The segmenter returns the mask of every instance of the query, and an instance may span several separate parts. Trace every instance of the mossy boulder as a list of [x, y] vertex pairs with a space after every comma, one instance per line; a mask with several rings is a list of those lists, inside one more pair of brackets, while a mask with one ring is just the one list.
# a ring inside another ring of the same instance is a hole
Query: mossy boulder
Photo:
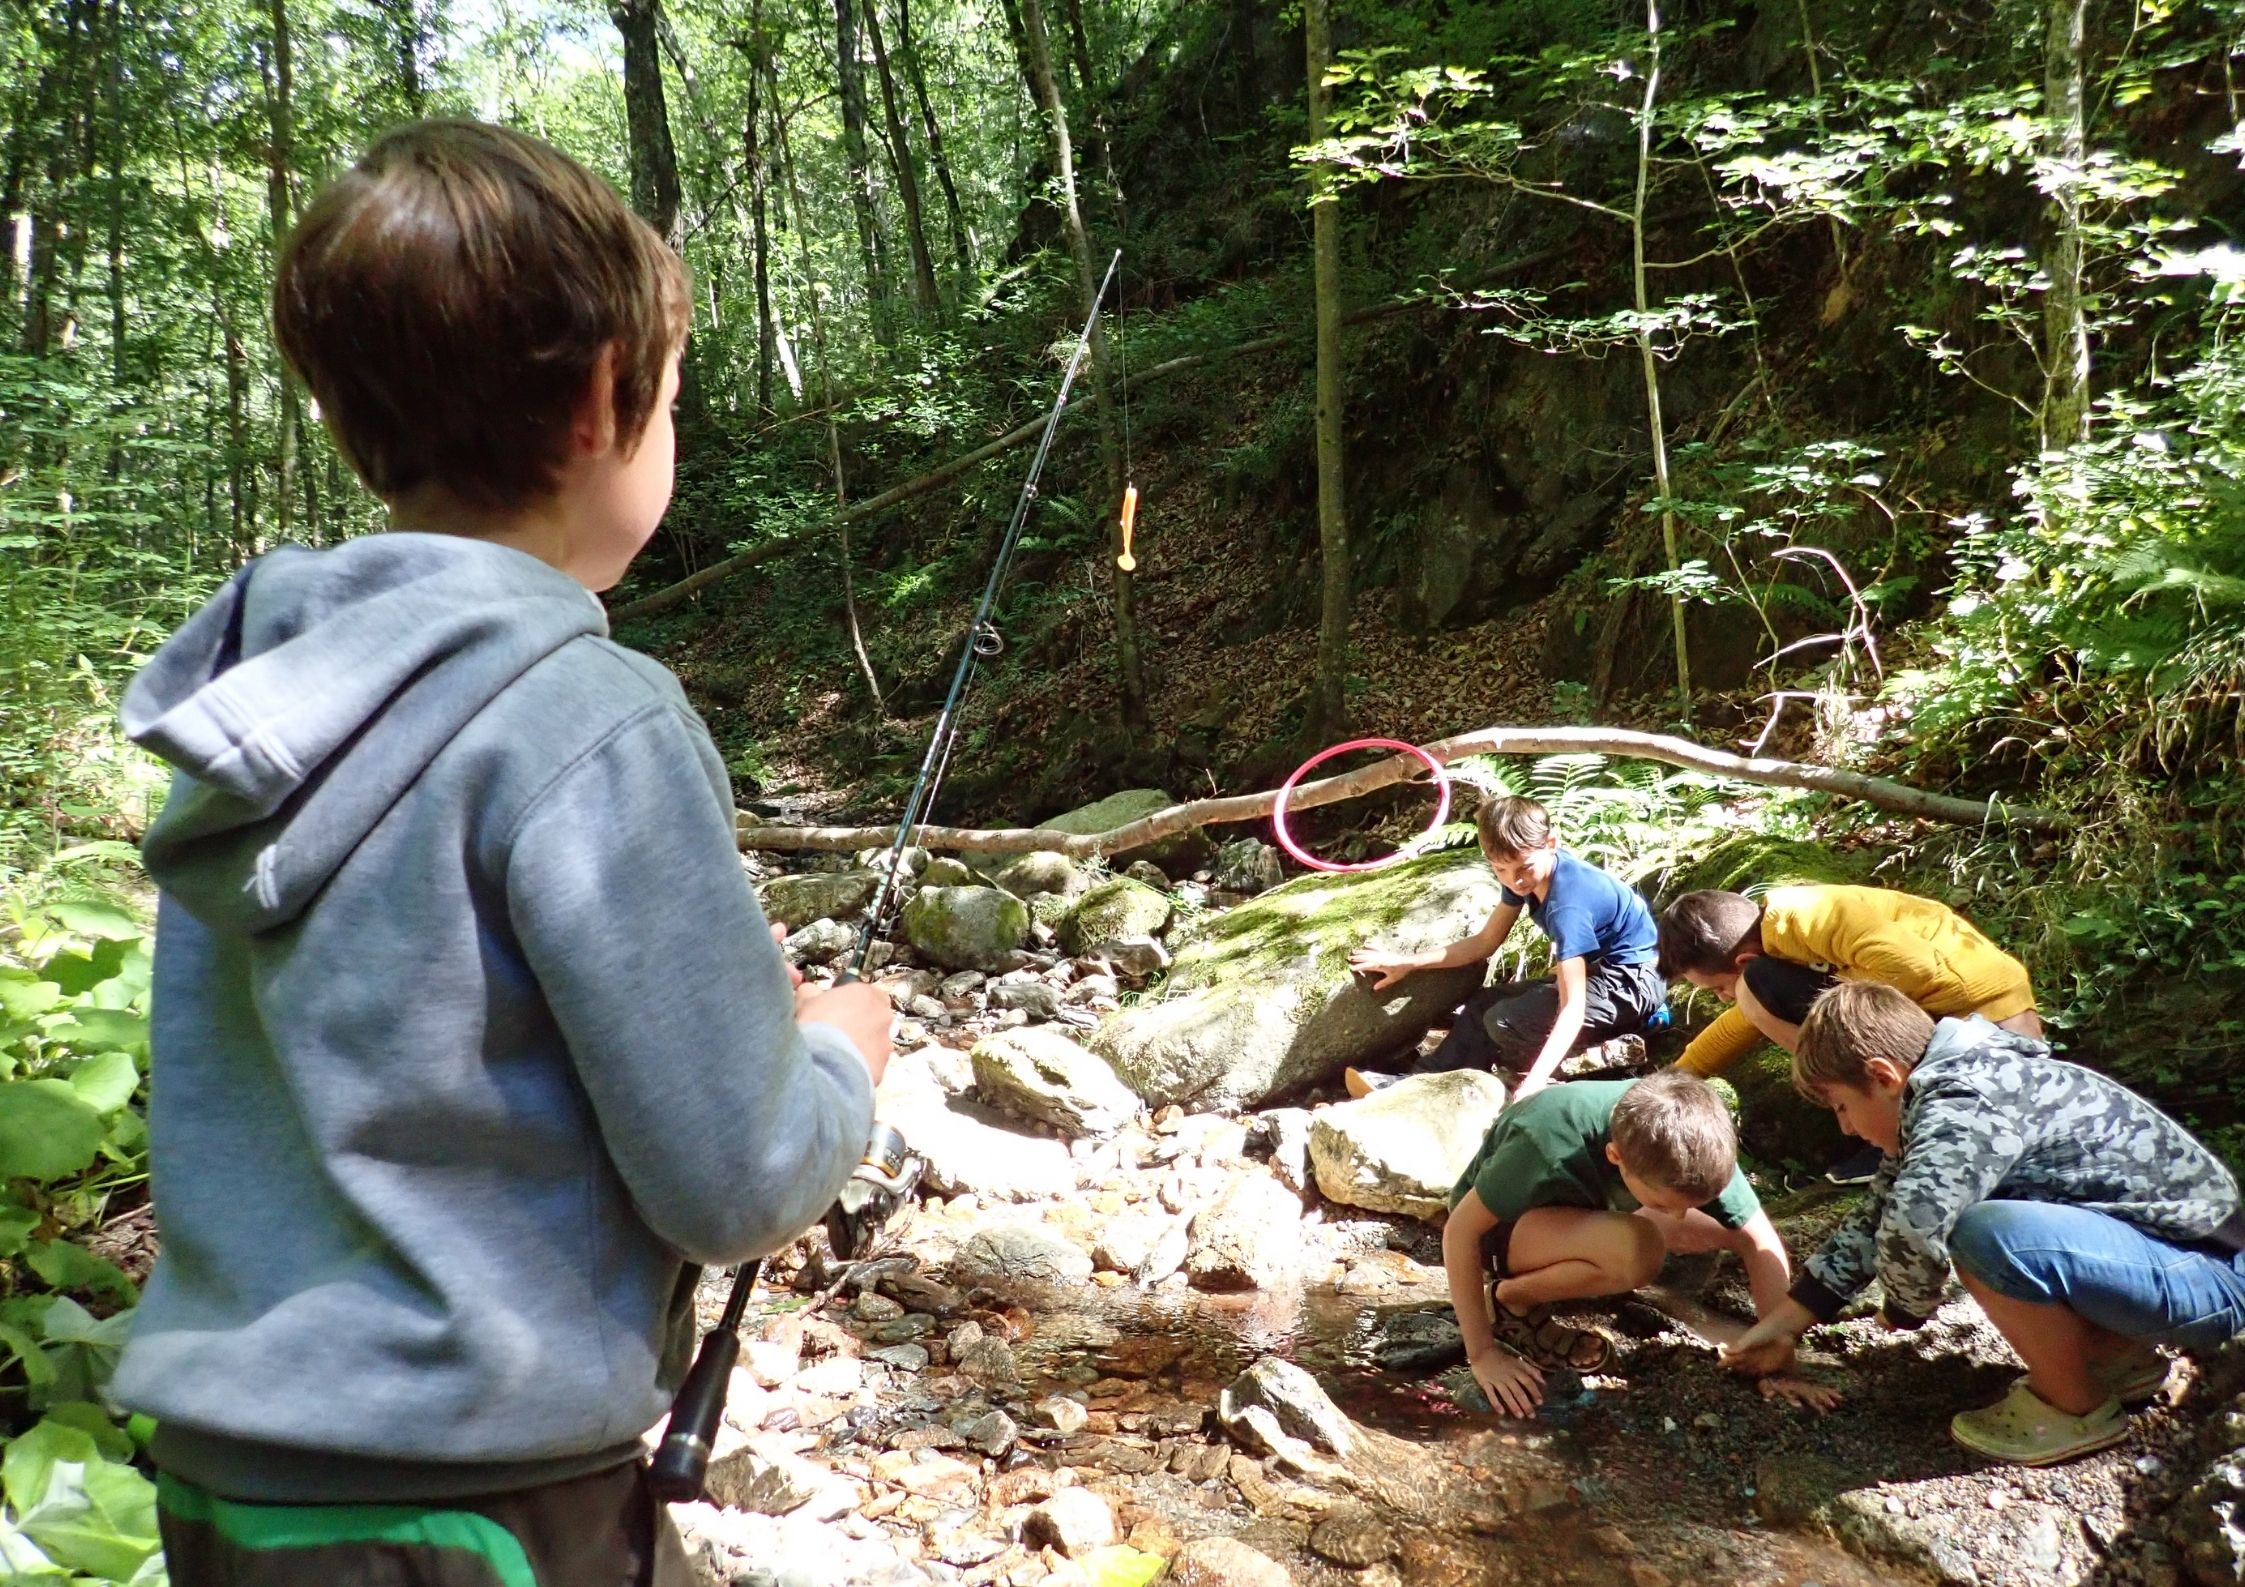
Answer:
[[991, 882], [1025, 901], [1047, 894], [1073, 899], [1089, 889], [1094, 879], [1086, 869], [1064, 855], [1049, 851], [1033, 851], [1003, 858], [985, 867], [985, 873]]
[[881, 878], [869, 870], [854, 870], [841, 872], [783, 875], [764, 882], [757, 890], [766, 918], [793, 931], [821, 919], [848, 920], [862, 913], [877, 894]]
[[1739, 1141], [1757, 1161], [1767, 1164], [1792, 1162], [1818, 1170], [1830, 1164], [1849, 1143], [1831, 1110], [1805, 1098], [1792, 1086], [1790, 1056], [1780, 1049], [1765, 1045], [1736, 1062], [1721, 1077], [1736, 1094]]
[[1813, 841], [1749, 832], [1724, 840], [1675, 870], [1660, 902], [1665, 903], [1685, 893], [1699, 890], [1744, 891], [1779, 885], [1812, 884], [1853, 884], [1862, 881], [1865, 868], [1858, 856]]
[[992, 972], [1003, 970], [1028, 936], [1030, 916], [1026, 905], [1006, 892], [992, 887], [967, 886], [963, 887], [923, 887], [902, 912], [903, 934], [911, 946], [939, 965], [952, 970], [971, 969]]
[[1346, 965], [1349, 950], [1365, 945], [1405, 952], [1439, 947], [1472, 934], [1498, 902], [1498, 886], [1477, 853], [1467, 849], [1428, 855], [1372, 873], [1302, 876], [1228, 912], [1195, 923], [1174, 945], [1177, 955], [1160, 998], [1110, 1016], [1088, 1043], [1134, 1091], [1155, 1105], [1178, 1102], [1211, 1111], [1249, 1106], [1331, 1079], [1343, 1068], [1397, 1053], [1411, 1045], [1482, 983], [1483, 967], [1420, 972], [1378, 994]]
[[[1088, 835], [1116, 829], [1179, 803], [1173, 796], [1159, 789], [1134, 789], [1121, 792], [1039, 824], [1040, 829], [1075, 835]], [[1203, 831], [1193, 830], [1105, 856], [1110, 864], [1120, 869], [1137, 860], [1150, 861], [1172, 877], [1186, 876], [1210, 860], [1215, 847]]]
[[1103, 944], [1133, 938], [1157, 936], [1169, 923], [1174, 907], [1169, 896], [1128, 877], [1112, 877], [1092, 887], [1060, 921], [1057, 929], [1061, 945], [1072, 954], [1087, 953]]

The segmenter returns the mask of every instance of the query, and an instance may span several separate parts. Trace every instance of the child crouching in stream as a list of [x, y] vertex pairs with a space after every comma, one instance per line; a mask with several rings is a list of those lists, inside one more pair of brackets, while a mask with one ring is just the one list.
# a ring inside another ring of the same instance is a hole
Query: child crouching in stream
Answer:
[[[1453, 1191], [1443, 1234], [1444, 1265], [1470, 1369], [1495, 1409], [1530, 1416], [1542, 1402], [1546, 1370], [1598, 1373], [1610, 1366], [1613, 1346], [1601, 1333], [1560, 1324], [1552, 1315], [1553, 1303], [1627, 1293], [1653, 1281], [1667, 1255], [1731, 1250], [1740, 1257], [1759, 1317], [1784, 1304], [1791, 1272], [1784, 1244], [1736, 1161], [1736, 1137], [1728, 1112], [1712, 1088], [1698, 1078], [1671, 1071], [1643, 1079], [1567, 1083], [1549, 1087], [1503, 1110]], [[1771, 1391], [1822, 1409], [1832, 1394], [1792, 1379], [1774, 1379]]]
[[2028, 1369], [2000, 1402], [1954, 1416], [1951, 1435], [1968, 1449], [2001, 1460], [2041, 1466], [2106, 1448], [2129, 1434], [2124, 1407], [2157, 1397], [2169, 1372], [2156, 1344], [2207, 1350], [2245, 1332], [2245, 1213], [2232, 1172], [2180, 1125], [2114, 1080], [2053, 1058], [2043, 1042], [1976, 1018], [1935, 1020], [1898, 989], [1875, 983], [1844, 983], [1821, 994], [1802, 1025], [1792, 1075], [1801, 1092], [1835, 1111], [1842, 1128], [1880, 1148], [1884, 1161], [1863, 1202], [1808, 1260], [1789, 1297], [1724, 1354], [1727, 1364], [1753, 1374], [1783, 1369], [1808, 1328], [1829, 1321], [1876, 1276], [1885, 1289], [1880, 1318], [1891, 1329], [1919, 1328], [1942, 1302], [1951, 1268]]

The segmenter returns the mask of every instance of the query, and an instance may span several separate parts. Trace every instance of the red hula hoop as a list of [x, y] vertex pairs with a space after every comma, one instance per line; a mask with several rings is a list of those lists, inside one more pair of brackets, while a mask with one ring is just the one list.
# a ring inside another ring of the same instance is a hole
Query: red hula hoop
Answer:
[[[1274, 833], [1281, 848], [1297, 862], [1313, 870], [1331, 873], [1351, 873], [1375, 871], [1414, 856], [1443, 826], [1451, 804], [1451, 785], [1445, 767], [1420, 746], [1388, 738], [1364, 738], [1341, 743], [1320, 752], [1298, 768], [1279, 789], [1272, 813]], [[1348, 752], [1368, 748], [1383, 748], [1416, 757], [1426, 766], [1438, 790], [1438, 805], [1424, 833], [1392, 854], [1376, 860], [1354, 863], [1339, 863], [1315, 857], [1302, 848], [1290, 832], [1286, 820], [1287, 799], [1305, 775], [1324, 762]]]

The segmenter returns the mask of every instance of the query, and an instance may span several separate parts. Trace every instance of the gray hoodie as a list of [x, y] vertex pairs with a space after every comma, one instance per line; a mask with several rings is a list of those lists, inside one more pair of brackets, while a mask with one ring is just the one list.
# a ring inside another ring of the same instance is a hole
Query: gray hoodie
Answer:
[[599, 603], [566, 575], [510, 548], [445, 536], [392, 532], [322, 551], [280, 550], [252, 565], [163, 647], [125, 696], [126, 731], [178, 770], [144, 853], [159, 888], [150, 1127], [161, 1251], [114, 1384], [119, 1399], [160, 1419], [157, 1460], [178, 1475], [242, 1500], [336, 1501], [442, 1497], [553, 1480], [613, 1463], [663, 1412], [691, 1336], [683, 1264], [736, 1262], [774, 1249], [820, 1216], [860, 1155], [873, 1115], [868, 1071], [841, 1031], [797, 1023], [785, 968], [737, 859], [728, 779], [706, 731], [665, 669], [608, 641]]

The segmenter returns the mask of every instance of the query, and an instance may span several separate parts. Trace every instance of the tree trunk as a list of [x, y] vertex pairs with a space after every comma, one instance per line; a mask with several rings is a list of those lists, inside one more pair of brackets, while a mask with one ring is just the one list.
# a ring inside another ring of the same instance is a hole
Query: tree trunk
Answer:
[[610, 0], [610, 14], [624, 45], [624, 86], [633, 208], [675, 249], [681, 247], [681, 189], [662, 80], [659, 37], [661, 0]]
[[419, 0], [387, 0], [394, 29], [394, 46], [399, 97], [408, 118], [418, 120], [426, 115], [426, 97], [421, 58], [427, 39], [427, 30], [419, 9]]
[[[278, 253], [292, 223], [293, 99], [292, 46], [286, 0], [270, 0], [271, 47], [268, 92], [270, 131], [267, 166], [267, 185], [274, 254]], [[292, 538], [300, 452], [301, 400], [294, 375], [284, 367], [280, 370], [279, 443], [275, 497], [277, 538], [283, 541]]]
[[[1667, 569], [1672, 578], [1680, 571], [1679, 549], [1661, 402], [1656, 348], [1643, 318], [1649, 314], [1645, 252], [1645, 207], [1650, 170], [1653, 121], [1660, 75], [1661, 25], [1657, 0], [1648, 0], [1649, 69], [1639, 118], [1639, 163], [1632, 214], [1633, 280], [1636, 309], [1641, 321], [1636, 336], [1641, 357], [1648, 407], [1648, 425], [1656, 489], [1660, 502], [1663, 544]], [[1680, 591], [1671, 590], [1670, 601], [1679, 708], [1684, 722], [1691, 717], [1691, 689], [1684, 600]]]
[[[1792, 787], [1855, 800], [1902, 815], [1969, 825], [2007, 823], [2031, 830], [2062, 831], [2076, 824], [2075, 818], [2058, 812], [1933, 792], [1884, 778], [1770, 757], [1744, 757], [1669, 735], [1602, 727], [1491, 727], [1424, 744], [1424, 751], [1442, 765], [1478, 754], [1601, 754], [1646, 759], [1757, 785]], [[1265, 820], [1275, 810], [1276, 791], [1192, 801], [1152, 813], [1122, 827], [1094, 834], [1063, 834], [1047, 828], [980, 830], [917, 825], [912, 841], [932, 849], [993, 854], [1046, 851], [1087, 859], [1123, 852], [1207, 825]], [[766, 825], [744, 814], [736, 823], [741, 846], [774, 852], [851, 852], [894, 842], [895, 828], [830, 828]], [[1286, 802], [1289, 813], [1337, 803], [1425, 775], [1417, 756], [1398, 755], [1354, 771], [1297, 786]]]
[[751, 194], [750, 211], [757, 321], [756, 399], [759, 412], [768, 413], [773, 409], [771, 388], [775, 349], [774, 322], [770, 288], [768, 183], [761, 131], [764, 41], [762, 0], [751, 0], [750, 66], [743, 131], [743, 151]]
[[83, 66], [92, 52], [90, 35], [94, 26], [91, 0], [71, 0], [62, 19], [59, 38], [52, 41], [53, 56], [40, 97], [40, 124], [33, 134], [44, 138], [44, 154], [38, 187], [26, 204], [29, 235], [27, 295], [22, 338], [22, 350], [36, 358], [50, 355], [62, 333], [62, 321], [56, 310], [65, 258], [62, 244], [72, 195], [72, 165], [83, 98], [78, 89]]
[[[107, 227], [106, 250], [111, 380], [120, 393], [128, 388], [126, 289], [124, 269], [124, 234], [126, 135], [123, 100], [122, 0], [109, 0], [105, 32], [108, 41], [104, 95], [108, 133], [106, 143], [107, 168]], [[106, 478], [113, 484], [122, 477], [124, 437], [112, 436], [105, 464]]]
[[886, 46], [879, 24], [878, 0], [865, 0], [864, 21], [880, 84], [888, 142], [892, 150], [900, 197], [905, 211], [908, 244], [912, 263], [915, 302], [924, 318], [934, 318], [940, 311], [941, 303], [923, 217], [920, 186]]
[[[1099, 405], [1102, 464], [1106, 479], [1116, 646], [1122, 725], [1134, 735], [1146, 722], [1146, 697], [1135, 621], [1132, 574], [1122, 569], [1119, 509], [1125, 485], [1103, 321], [1093, 319], [1090, 362]], [[1081, 315], [1090, 318], [1100, 283], [1081, 215], [1067, 118], [1051, 66], [1049, 36], [1039, 0], [1020, 0], [1020, 14], [1027, 53], [1026, 68], [1047, 118], [1067, 242], [1078, 275]]]
[[1122, 194], [1112, 155], [1111, 140], [1106, 111], [1107, 97], [1096, 76], [1084, 20], [1082, 0], [1063, 0], [1070, 36], [1073, 60], [1084, 110], [1090, 124], [1087, 152], [1097, 166], [1115, 204], [1119, 207]]
[[[869, 306], [878, 337], [885, 345], [893, 335], [888, 314], [890, 295], [865, 133], [868, 113], [858, 52], [855, 0], [833, 0], [837, 31], [836, 59], [850, 197], [856, 219]], [[799, 203], [794, 214], [799, 226], [803, 216]]]
[[[1325, 743], [1343, 727], [1346, 717], [1345, 683], [1348, 669], [1351, 567], [1345, 508], [1343, 441], [1344, 372], [1342, 363], [1339, 204], [1333, 184], [1324, 168], [1313, 166], [1313, 259], [1316, 356], [1315, 399], [1319, 536], [1323, 581], [1317, 664], [1304, 735], [1312, 743]], [[1306, 72], [1308, 88], [1308, 139], [1313, 144], [1324, 138], [1328, 94], [1323, 80], [1331, 57], [1328, 0], [1305, 0]]]
[[2056, 169], [2051, 190], [2053, 235], [2048, 270], [2050, 285], [2044, 299], [2044, 392], [2040, 413], [2042, 450], [2057, 451], [2088, 439], [2090, 411], [2090, 349], [2084, 274], [2083, 218], [2080, 177], [2086, 158], [2084, 38], [2086, 0], [2047, 0], [2045, 106], [2049, 123], [2049, 159]]
[[945, 199], [950, 238], [954, 252], [954, 268], [963, 295], [975, 272], [972, 250], [951, 168], [945, 151], [939, 122], [933, 111], [911, 26], [909, 0], [897, 0], [898, 49], [918, 110], [932, 166]]

